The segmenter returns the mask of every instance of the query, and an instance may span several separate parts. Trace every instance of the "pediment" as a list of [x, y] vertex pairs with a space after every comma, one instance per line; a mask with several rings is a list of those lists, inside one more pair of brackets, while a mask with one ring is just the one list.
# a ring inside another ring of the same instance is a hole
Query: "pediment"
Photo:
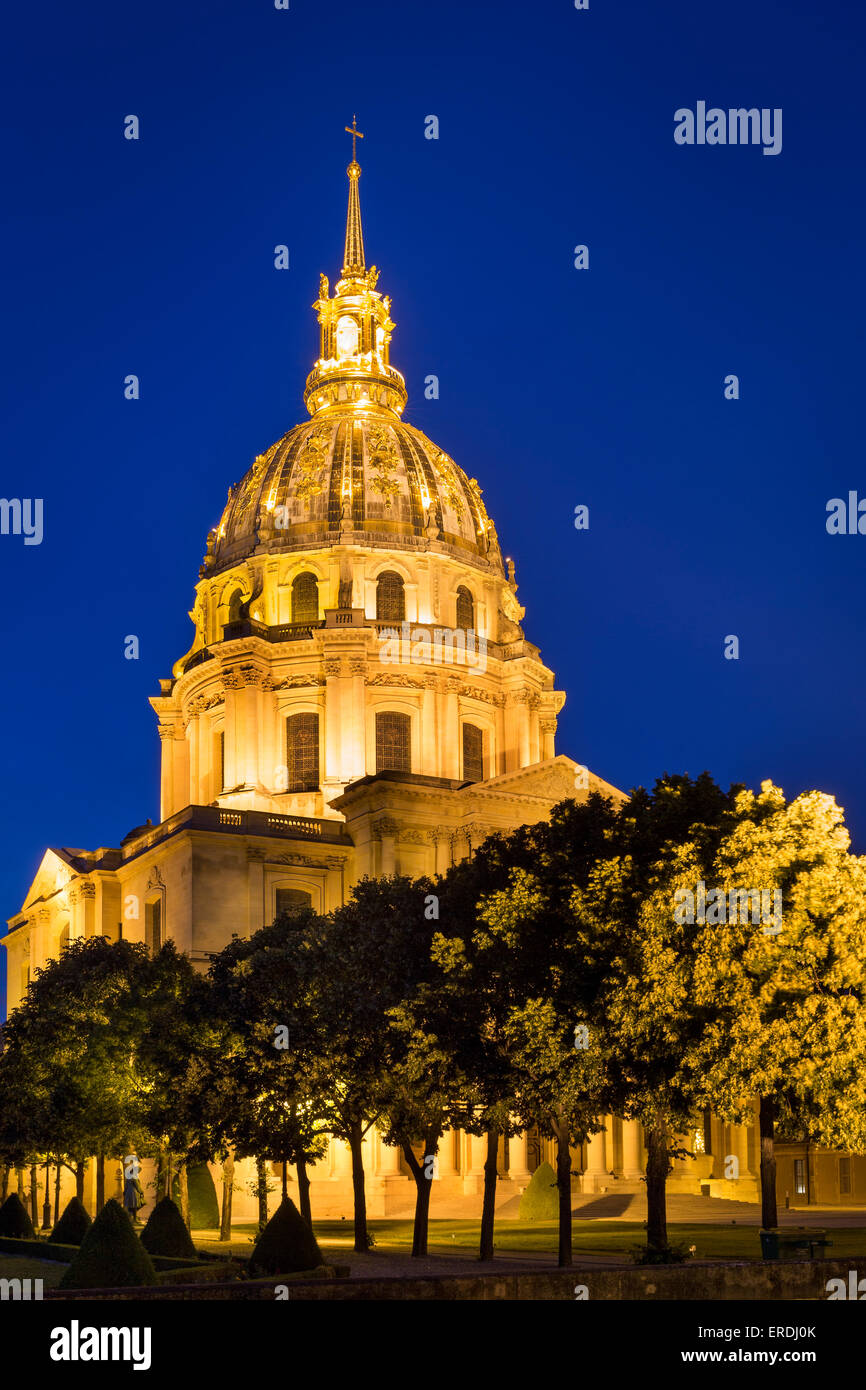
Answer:
[[[465, 788], [463, 792], [480, 792], [547, 800], [552, 805], [564, 799], [585, 800], [592, 791], [619, 801], [626, 800], [625, 794], [564, 754]], [[580, 785], [585, 781], [587, 786]]]
[[65, 855], [70, 852], [48, 848], [45, 853], [23, 903], [22, 912], [39, 901], [45, 901], [67, 886], [73, 877], [78, 876]]

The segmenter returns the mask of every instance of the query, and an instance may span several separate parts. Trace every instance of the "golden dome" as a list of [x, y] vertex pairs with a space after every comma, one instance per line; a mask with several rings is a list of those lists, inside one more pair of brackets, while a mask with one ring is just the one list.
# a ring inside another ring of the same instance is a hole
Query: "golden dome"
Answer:
[[503, 566], [494, 526], [488, 518], [478, 484], [420, 431], [387, 410], [364, 411], [349, 405], [332, 407], [293, 429], [259, 456], [239, 484], [232, 488], [219, 525], [210, 535], [202, 575], [216, 574], [253, 554], [281, 553], [332, 545], [339, 542], [408, 550], [435, 548], [501, 574]]
[[217, 574], [252, 555], [288, 552], [347, 543], [406, 550], [436, 549], [503, 575], [503, 566], [495, 530], [486, 513], [479, 486], [420, 431], [400, 419], [407, 398], [403, 376], [390, 364], [391, 300], [376, 289], [378, 270], [366, 267], [359, 197], [360, 168], [355, 158], [355, 140], [363, 137], [353, 122], [353, 159], [348, 168], [349, 200], [342, 273], [331, 295], [327, 278], [322, 274], [315, 308], [319, 325], [319, 355], [307, 379], [304, 396], [312, 420], [295, 427], [257, 458], [239, 484], [232, 488], [219, 525], [210, 532], [201, 576]]

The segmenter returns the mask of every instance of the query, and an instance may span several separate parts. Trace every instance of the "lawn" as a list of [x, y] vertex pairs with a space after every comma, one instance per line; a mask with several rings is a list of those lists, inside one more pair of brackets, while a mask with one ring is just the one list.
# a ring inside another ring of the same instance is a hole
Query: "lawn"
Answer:
[[67, 1264], [9, 1255], [0, 1252], [0, 1279], [22, 1278], [20, 1279], [42, 1279], [46, 1289], [56, 1287], [65, 1273]]
[[[696, 1246], [695, 1259], [761, 1259], [758, 1225], [672, 1225], [667, 1226], [670, 1242]], [[575, 1223], [573, 1250], [576, 1264], [582, 1256], [620, 1255], [627, 1259], [635, 1246], [645, 1244], [646, 1232], [644, 1224], [600, 1221]], [[557, 1226], [555, 1222], [526, 1223], [510, 1221], [497, 1224], [495, 1231], [495, 1252], [531, 1256], [541, 1253], [555, 1254], [557, 1249]], [[430, 1221], [429, 1254], [442, 1256], [468, 1253], [477, 1250], [480, 1223], [476, 1220], [435, 1220]], [[375, 1239], [374, 1251], [404, 1255], [412, 1250], [412, 1222], [404, 1220], [369, 1220], [368, 1229]], [[834, 1228], [827, 1233], [832, 1242], [827, 1257], [866, 1256], [866, 1228]], [[351, 1221], [314, 1221], [315, 1233], [324, 1250], [350, 1251], [354, 1239]], [[257, 1231], [254, 1223], [233, 1226], [232, 1248], [235, 1253], [248, 1253]], [[226, 1250], [214, 1239], [202, 1239], [197, 1232], [196, 1241], [201, 1247]]]

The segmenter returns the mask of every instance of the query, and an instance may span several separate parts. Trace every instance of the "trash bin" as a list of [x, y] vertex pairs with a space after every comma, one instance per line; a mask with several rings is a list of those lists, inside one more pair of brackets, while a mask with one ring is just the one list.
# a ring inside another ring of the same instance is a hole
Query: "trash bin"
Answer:
[[772, 1229], [766, 1230], [762, 1229], [760, 1232], [762, 1255], [763, 1260], [777, 1260], [780, 1258], [779, 1249], [779, 1233], [777, 1229]]

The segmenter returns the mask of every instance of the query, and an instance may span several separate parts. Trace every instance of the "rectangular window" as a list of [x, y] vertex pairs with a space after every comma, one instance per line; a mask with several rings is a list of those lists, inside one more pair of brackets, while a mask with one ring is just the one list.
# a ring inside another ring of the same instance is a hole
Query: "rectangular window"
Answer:
[[802, 1158], [796, 1158], [793, 1163], [794, 1175], [794, 1189], [795, 1195], [801, 1196], [805, 1196], [807, 1191], [806, 1186], [806, 1177], [805, 1160]]
[[483, 737], [482, 730], [476, 726], [464, 723], [462, 731], [463, 755], [463, 780], [475, 782], [484, 780], [483, 751]]
[[389, 711], [376, 714], [376, 773], [389, 770], [404, 771], [411, 771], [411, 720], [410, 715]]
[[286, 722], [287, 738], [287, 792], [306, 792], [319, 790], [319, 716], [315, 713], [302, 713], [288, 717]]
[[146, 919], [145, 923], [146, 943], [148, 949], [151, 954], [155, 954], [160, 950], [162, 943], [161, 900], [157, 898], [154, 902], [145, 904]]
[[224, 766], [225, 738], [224, 731], [214, 733], [213, 742], [214, 774], [214, 796], [219, 795], [224, 789]]
[[850, 1156], [841, 1156], [839, 1160], [839, 1179], [840, 1195], [845, 1196], [850, 1195], [852, 1190], [851, 1183], [851, 1160]]

